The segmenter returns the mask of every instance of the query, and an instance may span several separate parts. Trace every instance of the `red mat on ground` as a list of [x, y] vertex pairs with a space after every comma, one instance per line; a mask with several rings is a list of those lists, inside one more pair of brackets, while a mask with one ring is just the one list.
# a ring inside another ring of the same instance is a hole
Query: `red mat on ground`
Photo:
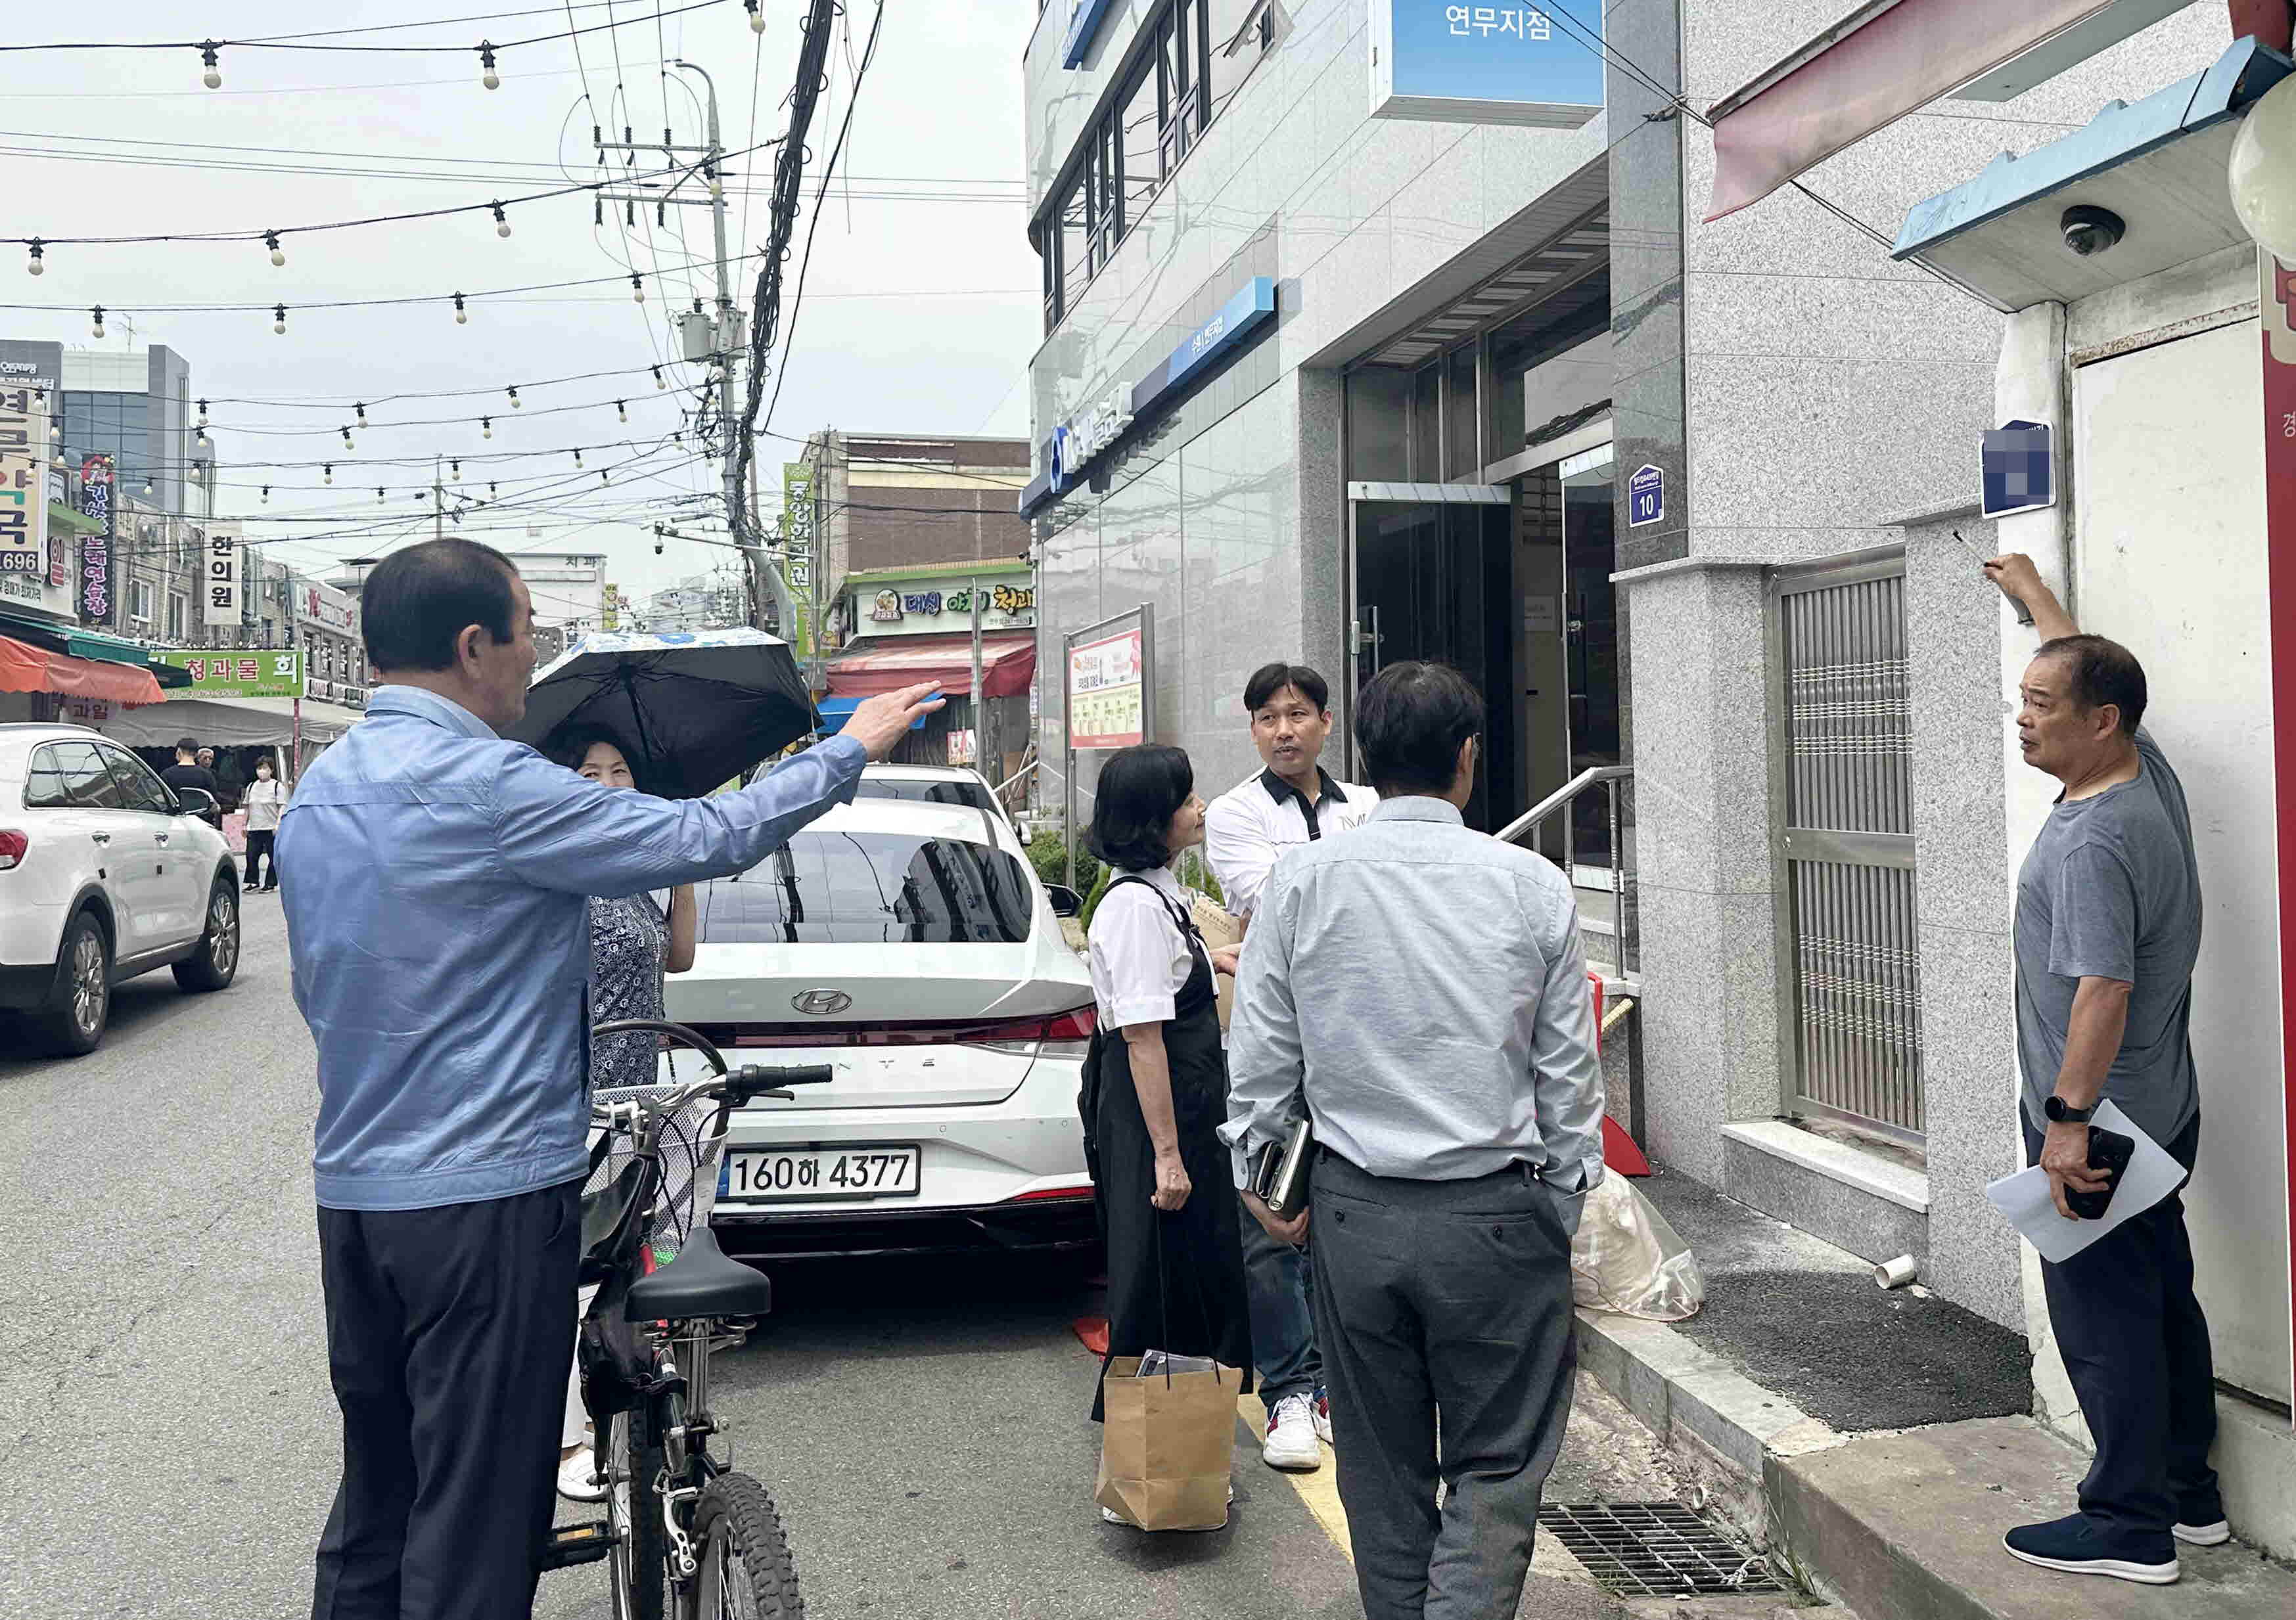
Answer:
[[1103, 1357], [1108, 1354], [1109, 1327], [1105, 1317], [1091, 1316], [1076, 1319], [1072, 1324], [1072, 1330], [1082, 1344], [1094, 1354]]

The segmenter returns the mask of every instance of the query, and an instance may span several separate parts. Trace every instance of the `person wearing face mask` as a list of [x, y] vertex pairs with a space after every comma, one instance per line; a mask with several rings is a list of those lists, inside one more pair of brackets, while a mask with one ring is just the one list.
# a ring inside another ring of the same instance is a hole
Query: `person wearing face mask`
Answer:
[[[1234, 972], [1234, 947], [1211, 953], [1202, 944], [1170, 863], [1201, 839], [1204, 812], [1186, 753], [1176, 748], [1144, 744], [1111, 754], [1099, 773], [1089, 844], [1095, 856], [1116, 871], [1091, 922], [1087, 954], [1098, 1015], [1079, 1101], [1105, 1241], [1110, 1359], [1161, 1349], [1176, 1356], [1208, 1356], [1242, 1370], [1245, 1392], [1253, 1363], [1236, 1200], [1227, 1189], [1228, 1157], [1216, 1133], [1226, 1116], [1226, 1075], [1216, 1006], [1215, 971]], [[1126, 1522], [1111, 1509], [1102, 1509], [1109, 1522]], [[1103, 1419], [1097, 1386], [1092, 1417]]]
[[246, 815], [246, 890], [269, 892], [278, 888], [278, 869], [275, 846], [275, 837], [287, 800], [285, 786], [276, 780], [273, 762], [266, 756], [257, 762], [255, 780], [245, 787], [242, 801]]
[[276, 838], [296, 1000], [316, 1042], [318, 1093], [314, 1179], [331, 1381], [343, 1419], [341, 1480], [317, 1549], [313, 1612], [333, 1620], [512, 1620], [530, 1613], [552, 1512], [562, 1395], [575, 1341], [580, 1188], [588, 1172], [588, 897], [629, 896], [749, 870], [834, 805], [850, 802], [865, 762], [887, 755], [919, 716], [941, 707], [928, 685], [865, 700], [838, 737], [737, 791], [677, 802], [586, 781], [503, 735], [521, 719], [536, 659], [531, 597], [511, 560], [491, 546], [446, 537], [394, 551], [366, 577], [362, 630], [376, 683], [364, 720], [305, 772]]

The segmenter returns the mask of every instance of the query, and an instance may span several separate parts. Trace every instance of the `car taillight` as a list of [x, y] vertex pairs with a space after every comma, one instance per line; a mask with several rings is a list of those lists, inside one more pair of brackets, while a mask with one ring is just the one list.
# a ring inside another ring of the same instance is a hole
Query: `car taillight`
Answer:
[[1005, 1020], [955, 1020], [873, 1025], [776, 1026], [701, 1025], [698, 1030], [720, 1048], [767, 1048], [882, 1047], [964, 1044], [1019, 1053], [1081, 1057], [1095, 1028], [1095, 1007], [1089, 1002], [1063, 1012]]
[[964, 1040], [964, 1043], [1004, 1051], [1081, 1057], [1095, 1029], [1096, 1011], [1095, 1003], [1086, 1004], [1055, 1015], [1021, 1019], [988, 1027]]
[[29, 838], [22, 831], [0, 830], [0, 870], [11, 869], [20, 864], [29, 851]]
[[1078, 1184], [1035, 1189], [1013, 1195], [1007, 1202], [1089, 1201], [1095, 1195], [1093, 1184], [1087, 1181]]

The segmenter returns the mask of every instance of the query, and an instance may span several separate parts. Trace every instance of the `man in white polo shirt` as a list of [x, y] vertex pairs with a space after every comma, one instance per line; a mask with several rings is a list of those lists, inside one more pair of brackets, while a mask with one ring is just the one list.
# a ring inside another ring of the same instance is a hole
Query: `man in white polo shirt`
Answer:
[[[1370, 788], [1339, 782], [1322, 768], [1319, 757], [1332, 727], [1328, 684], [1317, 672], [1304, 667], [1275, 662], [1256, 671], [1245, 686], [1244, 704], [1264, 768], [1215, 801], [1206, 814], [1205, 853], [1228, 907], [1248, 930], [1253, 911], [1282, 852], [1358, 825], [1375, 807], [1379, 796]], [[1329, 1409], [1313, 1325], [1306, 1256], [1295, 1242], [1267, 1227], [1256, 1200], [1247, 1196], [1242, 1233], [1255, 1359], [1268, 1422], [1263, 1440], [1263, 1460], [1278, 1469], [1308, 1472], [1321, 1467], [1319, 1442], [1331, 1438]]]

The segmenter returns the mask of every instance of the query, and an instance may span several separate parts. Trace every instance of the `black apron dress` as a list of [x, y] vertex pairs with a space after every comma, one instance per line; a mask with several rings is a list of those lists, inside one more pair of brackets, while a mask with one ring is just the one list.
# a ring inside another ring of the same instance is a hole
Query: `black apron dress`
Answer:
[[[1106, 1255], [1110, 1358], [1162, 1348], [1175, 1354], [1209, 1356], [1243, 1373], [1239, 1393], [1251, 1389], [1252, 1353], [1240, 1229], [1241, 1211], [1228, 1150], [1215, 1133], [1226, 1118], [1227, 1084], [1213, 968], [1191, 918], [1142, 877], [1126, 875], [1109, 887], [1136, 882], [1155, 893], [1189, 940], [1193, 970], [1177, 996], [1174, 1017], [1162, 1025], [1180, 1154], [1193, 1187], [1187, 1202], [1175, 1213], [1153, 1208], [1154, 1153], [1131, 1074], [1128, 1046], [1119, 1029], [1096, 1028], [1090, 1046], [1079, 1103]], [[1091, 1417], [1103, 1417], [1097, 1384]]]

